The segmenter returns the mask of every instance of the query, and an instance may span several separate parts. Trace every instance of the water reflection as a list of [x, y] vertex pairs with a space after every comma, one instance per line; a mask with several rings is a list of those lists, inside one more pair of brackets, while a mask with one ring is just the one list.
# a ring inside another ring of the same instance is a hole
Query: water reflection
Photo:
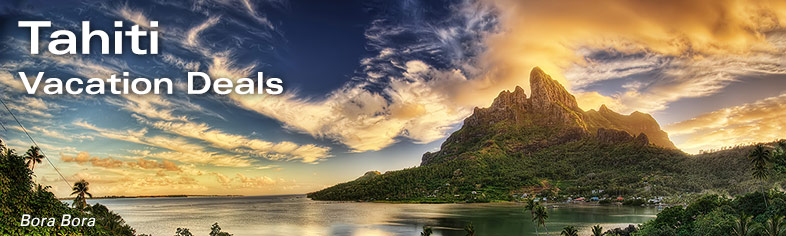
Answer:
[[[159, 235], [172, 235], [178, 227], [187, 227], [196, 235], [207, 235], [211, 224], [218, 222], [225, 231], [238, 235], [338, 235], [355, 236], [419, 235], [424, 225], [433, 226], [435, 236], [464, 236], [463, 227], [471, 221], [479, 235], [533, 235], [535, 230], [529, 214], [524, 212], [522, 205], [514, 204], [395, 204], [312, 201], [301, 195], [286, 196], [217, 197], [130, 199], [105, 199], [88, 201], [92, 203], [100, 202], [119, 214], [140, 233]], [[559, 232], [563, 226], [572, 225], [580, 229], [583, 234], [588, 234], [591, 225], [600, 224], [607, 229], [642, 223], [652, 218], [658, 211], [654, 208], [614, 207], [584, 207], [579, 206], [549, 209], [548, 227], [551, 232]]]

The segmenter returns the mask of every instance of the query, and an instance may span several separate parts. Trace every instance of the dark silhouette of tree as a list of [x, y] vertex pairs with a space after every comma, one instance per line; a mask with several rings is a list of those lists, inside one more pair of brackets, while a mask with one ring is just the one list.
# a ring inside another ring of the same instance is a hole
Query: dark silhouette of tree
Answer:
[[34, 170], [36, 164], [41, 163], [44, 157], [41, 153], [41, 151], [39, 147], [35, 146], [31, 146], [31, 148], [25, 153], [24, 157], [27, 162], [27, 165], [30, 166], [31, 170]]
[[432, 228], [428, 226], [423, 226], [423, 232], [421, 232], [420, 236], [431, 236], [433, 232]]
[[465, 232], [466, 232], [466, 236], [475, 236], [475, 230], [473, 225], [470, 221], [464, 228]]
[[[530, 215], [531, 213], [531, 218], [535, 219], [534, 218], [535, 210], [539, 204], [539, 203], [534, 201], [534, 198], [528, 198], [525, 206], [525, 210], [529, 211]], [[535, 224], [536, 225], [535, 230], [536, 231], [536, 235], [539, 234], [537, 224], [536, 224], [533, 219], [533, 224]]]
[[537, 223], [536, 227], [540, 227], [542, 225], [546, 231], [546, 235], [549, 235], [548, 230], [546, 226], [546, 220], [549, 218], [548, 213], [545, 207], [540, 205], [538, 205], [535, 209], [534, 216], [532, 220]]
[[578, 236], [578, 230], [573, 226], [567, 226], [565, 227], [564, 227], [561, 233], [562, 236]]
[[767, 167], [771, 159], [771, 151], [766, 148], [763, 144], [757, 144], [754, 148], [750, 153], [748, 157], [751, 161], [753, 173], [753, 177], [757, 179], [762, 180], [766, 179], [768, 175], [768, 171]]
[[213, 224], [211, 228], [210, 236], [231, 236], [233, 235], [226, 232], [222, 232], [220, 227], [217, 222]]
[[81, 210], [82, 212], [88, 206], [86, 202], [86, 196], [92, 198], [92, 194], [90, 193], [89, 192], [89, 183], [83, 179], [77, 182], [76, 182], [72, 188], [73, 192], [72, 191], [71, 195], [76, 195], [73, 204], [74, 207]]
[[[752, 176], [756, 179], [762, 181], [763, 184], [768, 176], [769, 169], [768, 167], [772, 159], [772, 152], [768, 149], [762, 144], [757, 144], [754, 148], [749, 154], [748, 157], [751, 161], [752, 166], [753, 164], [752, 171], [753, 171]], [[764, 194], [765, 205], [768, 205], [768, 202], [766, 194]]]
[[600, 226], [600, 225], [596, 225], [592, 227], [592, 230], [593, 236], [602, 236], [603, 234], [603, 227]]
[[176, 232], [174, 236], [193, 236], [193, 235], [188, 228], [177, 228]]

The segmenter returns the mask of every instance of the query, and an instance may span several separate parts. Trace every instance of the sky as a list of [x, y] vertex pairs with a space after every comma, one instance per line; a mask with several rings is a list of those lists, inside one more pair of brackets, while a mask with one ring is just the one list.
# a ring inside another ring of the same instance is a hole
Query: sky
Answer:
[[[487, 107], [499, 92], [519, 85], [528, 90], [529, 70], [538, 65], [575, 94], [582, 109], [597, 109], [601, 104], [625, 114], [635, 111], [651, 113], [678, 147], [688, 153], [784, 138], [786, 123], [786, 4], [782, 1], [583, 1], [478, 0], [440, 1], [329, 1], [243, 0], [143, 1], [6, 1], [0, 4], [0, 95], [68, 181], [89, 180], [94, 195], [227, 194], [254, 195], [306, 193], [356, 178], [369, 170], [387, 171], [418, 166], [423, 152], [439, 150], [439, 144], [471, 114], [473, 107]], [[16, 27], [19, 20], [52, 20], [53, 27], [42, 31], [41, 46], [49, 44], [48, 34], [60, 28], [80, 32], [80, 22], [88, 19], [93, 27], [111, 32], [114, 20], [149, 29], [149, 21], [159, 21], [160, 53], [155, 55], [79, 55], [29, 54], [30, 30]], [[36, 73], [42, 71], [49, 77], [105, 78], [128, 71], [132, 77], [169, 78], [175, 81], [174, 95], [27, 95], [17, 72]], [[214, 78], [256, 77], [257, 72], [284, 80], [283, 95], [185, 94], [186, 71], [202, 71]], [[20, 154], [33, 145], [8, 112], [2, 111], [0, 137]], [[36, 182], [51, 186], [57, 196], [66, 197], [71, 191], [46, 161], [35, 168]]]

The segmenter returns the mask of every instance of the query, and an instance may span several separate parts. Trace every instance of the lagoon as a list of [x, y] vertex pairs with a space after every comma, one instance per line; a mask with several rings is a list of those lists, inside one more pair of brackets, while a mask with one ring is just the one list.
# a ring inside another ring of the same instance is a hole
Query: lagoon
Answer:
[[[488, 236], [535, 235], [535, 229], [528, 212], [524, 212], [522, 204], [510, 203], [464, 204], [409, 204], [313, 201], [300, 194], [280, 196], [146, 198], [130, 198], [89, 200], [89, 204], [100, 203], [119, 214], [139, 233], [158, 235], [173, 235], [178, 227], [189, 228], [194, 235], [207, 235], [212, 224], [218, 222], [223, 230], [238, 236], [249, 235], [335, 235], [358, 236], [419, 235], [424, 225], [433, 226], [435, 236], [464, 236], [463, 227], [470, 221], [478, 234]], [[572, 225], [580, 229], [580, 235], [588, 235], [591, 225], [600, 224], [606, 230], [644, 222], [654, 218], [659, 209], [646, 207], [566, 205], [556, 208], [550, 208], [547, 226], [552, 235], [558, 235], [563, 226]]]

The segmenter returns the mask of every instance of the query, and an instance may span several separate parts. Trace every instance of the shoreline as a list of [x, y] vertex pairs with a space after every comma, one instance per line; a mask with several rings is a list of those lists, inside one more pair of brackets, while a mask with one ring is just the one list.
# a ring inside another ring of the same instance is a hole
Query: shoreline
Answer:
[[[86, 200], [105, 199], [126, 199], [149, 198], [177, 198], [200, 197], [245, 197], [245, 195], [142, 195], [138, 196], [109, 196], [93, 197]], [[65, 198], [56, 198], [61, 201], [68, 200], [74, 200], [76, 197], [69, 197]]]

